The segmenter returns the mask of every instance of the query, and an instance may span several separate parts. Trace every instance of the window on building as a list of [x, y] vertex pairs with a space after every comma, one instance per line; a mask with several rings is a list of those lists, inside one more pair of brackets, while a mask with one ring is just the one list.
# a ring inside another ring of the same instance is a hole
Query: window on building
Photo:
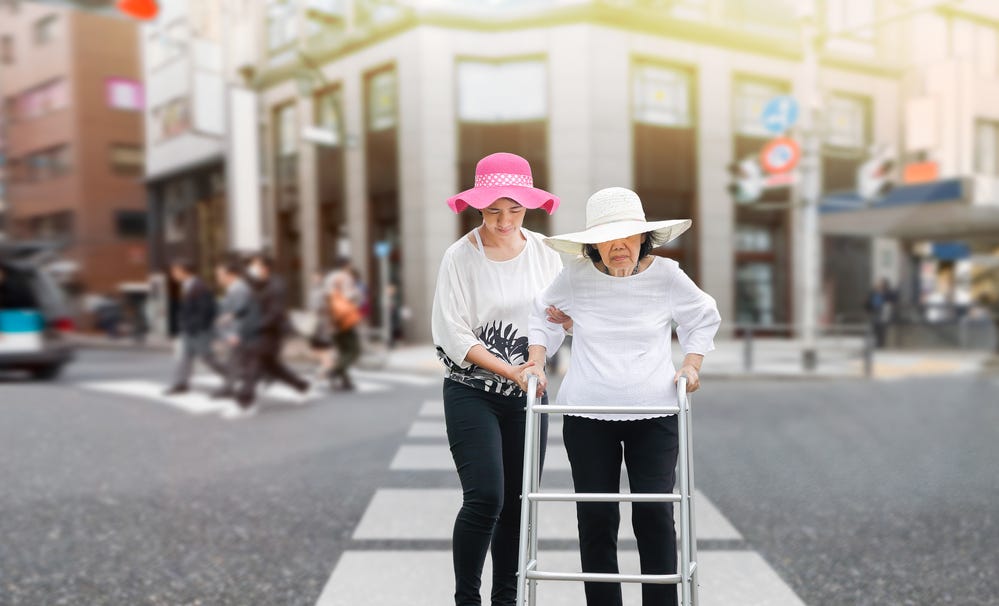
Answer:
[[367, 80], [368, 126], [369, 131], [380, 131], [394, 128], [397, 123], [397, 78], [395, 69], [389, 69], [371, 75]]
[[768, 138], [773, 136], [763, 125], [763, 112], [768, 102], [773, 98], [787, 94], [788, 90], [787, 86], [778, 82], [758, 79], [740, 78], [735, 81], [735, 99], [734, 110], [735, 130], [739, 135]]
[[686, 70], [645, 62], [637, 62], [633, 69], [633, 113], [635, 122], [643, 124], [686, 128], [692, 126], [693, 120], [691, 105], [691, 74]]
[[36, 182], [58, 177], [69, 173], [71, 169], [71, 159], [70, 148], [67, 144], [34, 152], [17, 159], [11, 157], [10, 166], [11, 180], [18, 182]]
[[144, 150], [141, 146], [129, 144], [112, 144], [110, 148], [110, 157], [109, 159], [112, 172], [118, 175], [128, 176], [143, 175], [145, 161], [144, 154]]
[[12, 35], [3, 35], [0, 39], [0, 63], [8, 65], [14, 63], [14, 41]]
[[799, 27], [796, 17], [797, 13], [797, 3], [793, 0], [727, 0], [718, 3], [723, 11], [724, 18], [731, 26], [756, 34], [776, 35], [789, 38], [797, 35]]
[[983, 120], [977, 120], [975, 128], [975, 172], [981, 174], [999, 176], [999, 122]]
[[772, 325], [775, 321], [774, 265], [767, 263], [758, 263], [752, 262], [739, 265], [736, 272], [737, 322], [741, 324]]
[[69, 106], [69, 90], [67, 82], [63, 77], [35, 87], [19, 95], [14, 101], [12, 108], [12, 118], [19, 120], [26, 120], [40, 117], [65, 108]]
[[868, 0], [827, 0], [826, 9], [827, 28], [834, 36], [839, 37], [851, 38], [857, 40], [873, 41], [875, 34], [875, 29], [869, 26], [877, 20], [875, 3]]
[[774, 248], [772, 228], [764, 225], [755, 225], [745, 224], [739, 225], [736, 229], [736, 250], [739, 252], [771, 252]]
[[146, 211], [138, 210], [119, 210], [114, 213], [115, 234], [121, 238], [126, 238], [143, 239], [147, 236], [148, 226], [148, 220]]
[[860, 150], [867, 149], [869, 138], [869, 103], [865, 98], [843, 95], [833, 95], [826, 101], [825, 116], [825, 143], [830, 146], [848, 149]]
[[328, 133], [329, 139], [325, 144], [329, 146], [340, 146], [342, 142], [341, 97], [339, 90], [335, 89], [322, 92], [316, 95], [314, 104], [315, 112], [314, 124]]
[[48, 44], [57, 38], [60, 34], [59, 30], [60, 22], [58, 15], [49, 15], [38, 20], [34, 26], [34, 38], [35, 44], [40, 46]]
[[543, 120], [547, 115], [547, 75], [544, 60], [528, 60], [489, 61], [471, 60], [459, 62], [457, 67], [459, 119], [464, 122], [497, 123], [506, 123]]
[[143, 91], [142, 84], [136, 81], [125, 78], [109, 78], [105, 80], [105, 91], [107, 106], [113, 109], [129, 111], [141, 111], [143, 108]]
[[268, 49], [272, 54], [286, 49], [295, 43], [298, 35], [297, 30], [297, 16], [295, 12], [295, 3], [288, 0], [272, 0], [267, 8], [267, 35]]

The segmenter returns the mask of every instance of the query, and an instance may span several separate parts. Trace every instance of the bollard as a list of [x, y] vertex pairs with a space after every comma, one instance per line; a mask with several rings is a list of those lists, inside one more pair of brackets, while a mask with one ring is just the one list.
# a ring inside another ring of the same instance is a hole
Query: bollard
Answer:
[[752, 371], [753, 363], [753, 329], [750, 327], [746, 327], [744, 334], [743, 362], [744, 372], [748, 373]]
[[871, 326], [869, 326], [865, 334], [863, 352], [864, 377], [871, 379], [873, 372], [874, 339]]

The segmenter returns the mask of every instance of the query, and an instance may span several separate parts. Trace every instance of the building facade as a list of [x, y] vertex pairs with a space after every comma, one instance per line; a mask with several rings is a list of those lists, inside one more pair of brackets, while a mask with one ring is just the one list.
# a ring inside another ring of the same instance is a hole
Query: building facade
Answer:
[[6, 230], [11, 238], [53, 240], [62, 243], [67, 277], [77, 292], [115, 294], [123, 283], [146, 280], [146, 217], [142, 181], [144, 158], [142, 111], [144, 94], [139, 63], [137, 27], [128, 21], [38, 4], [8, 0], [0, 3], [0, 79], [4, 101], [0, 121], [5, 180]]
[[[767, 100], [781, 94], [804, 95], [800, 33], [794, 3], [694, 0], [685, 2], [511, 2], [472, 6], [459, 2], [365, 3], [275, 1], [268, 4], [262, 48], [254, 66], [253, 85], [259, 90], [266, 174], [263, 213], [270, 238], [286, 273], [297, 275], [300, 288], [309, 274], [345, 252], [353, 258], [377, 296], [384, 265], [412, 313], [406, 336], [419, 341], [429, 339], [429, 313], [439, 260], [447, 246], [478, 221], [473, 211], [453, 217], [443, 203], [449, 195], [471, 185], [476, 160], [489, 153], [509, 150], [531, 161], [536, 183], [562, 197], [563, 205], [554, 217], [528, 216], [528, 225], [548, 234], [583, 228], [585, 199], [599, 188], [616, 185], [634, 188], [643, 198], [649, 217], [692, 217], [694, 228], [663, 253], [676, 259], [718, 302], [724, 318], [776, 328], [800, 320], [804, 265], [800, 253], [800, 217], [795, 184], [768, 190], [762, 204], [737, 205], [727, 190], [730, 162], [758, 152], [769, 136], [758, 119]], [[877, 35], [831, 36], [822, 48], [820, 77], [826, 102], [821, 163], [827, 188], [852, 187], [855, 172], [873, 144], [897, 146], [902, 66], [899, 34], [889, 27]], [[851, 23], [880, 13], [866, 10], [867, 3], [846, 2], [856, 11], [832, 2], [817, 16], [822, 22]], [[388, 264], [379, 263], [375, 243], [388, 243]]]

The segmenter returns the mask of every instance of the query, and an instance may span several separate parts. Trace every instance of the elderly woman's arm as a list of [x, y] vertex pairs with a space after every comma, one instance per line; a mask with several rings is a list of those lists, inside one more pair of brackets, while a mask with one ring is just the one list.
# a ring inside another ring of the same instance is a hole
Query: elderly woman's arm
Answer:
[[675, 276], [670, 286], [670, 298], [673, 317], [677, 324], [677, 336], [685, 356], [682, 365], [675, 374], [674, 382], [678, 382], [680, 375], [687, 376], [687, 392], [694, 392], [700, 387], [699, 374], [704, 355], [714, 349], [713, 339], [720, 325], [721, 320], [715, 300], [696, 286], [694, 282], [681, 270], [677, 267]]

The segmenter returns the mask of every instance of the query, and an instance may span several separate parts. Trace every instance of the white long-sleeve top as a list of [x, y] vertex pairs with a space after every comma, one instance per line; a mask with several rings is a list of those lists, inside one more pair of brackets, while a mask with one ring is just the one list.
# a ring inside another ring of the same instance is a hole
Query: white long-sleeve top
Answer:
[[469, 386], [504, 395], [522, 395], [516, 384], [464, 360], [468, 352], [475, 344], [481, 344], [491, 353], [513, 365], [524, 364], [528, 358], [528, 321], [535, 296], [551, 283], [562, 268], [561, 256], [544, 244], [541, 235], [522, 228], [526, 242], [523, 250], [514, 258], [504, 261], [494, 261], [487, 258], [482, 249], [481, 240], [476, 246], [465, 235], [447, 249], [441, 262], [432, 309], [432, 335], [440, 359], [447, 369], [449, 378]]
[[[658, 257], [642, 272], [628, 277], [612, 277], [598, 270], [589, 258], [580, 257], [568, 262], [555, 281], [537, 297], [530, 320], [529, 339], [531, 345], [545, 345], [549, 356], [560, 346], [564, 337], [562, 326], [546, 321], [545, 308], [552, 304], [573, 318], [573, 345], [569, 368], [556, 397], [555, 405], [677, 406], [677, 399], [673, 379], [676, 371], [671, 356], [672, 322], [676, 321], [678, 339], [684, 354], [706, 354], [714, 349], [713, 338], [720, 325], [720, 316], [714, 299], [698, 288], [674, 260]], [[611, 420], [634, 420], [652, 418], [663, 415], [594, 414], [576, 416]]]

